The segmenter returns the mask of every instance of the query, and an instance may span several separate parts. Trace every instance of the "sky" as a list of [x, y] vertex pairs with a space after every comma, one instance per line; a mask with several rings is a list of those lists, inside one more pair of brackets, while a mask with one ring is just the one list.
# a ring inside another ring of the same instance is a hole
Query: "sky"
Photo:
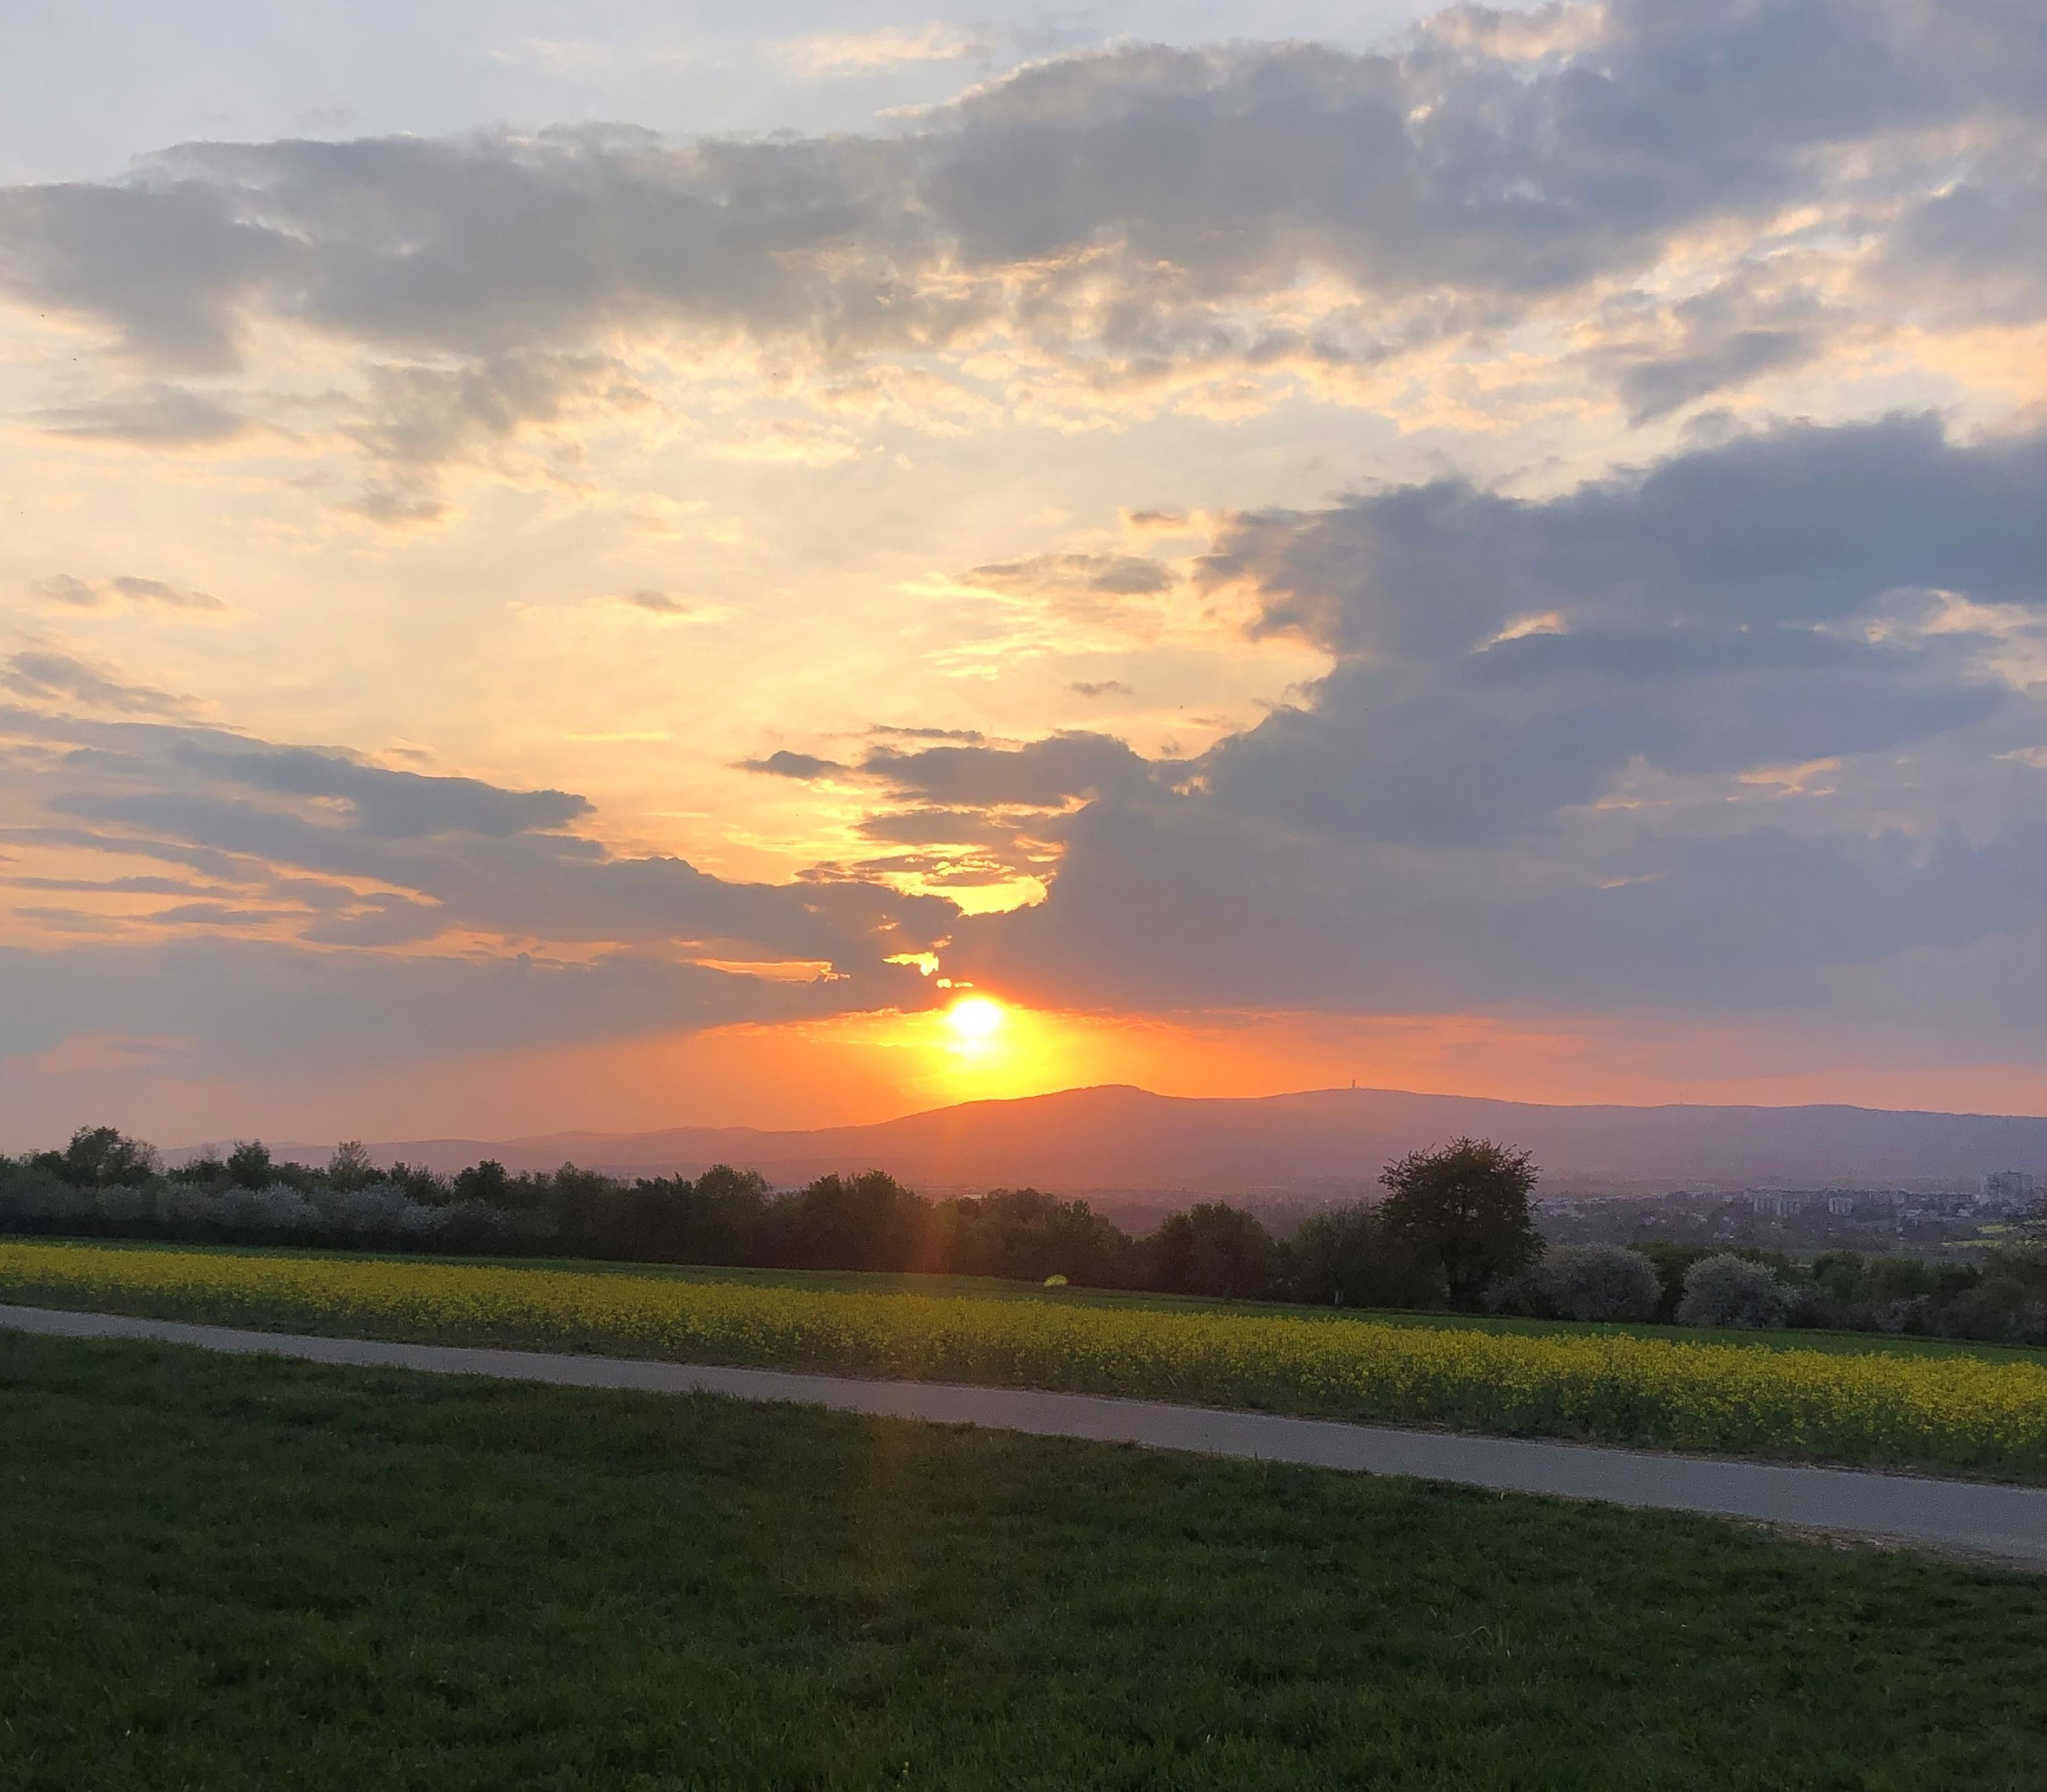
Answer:
[[26, 1149], [103, 1120], [158, 1139], [385, 1137], [869, 1120], [951, 1101], [1114, 1081], [1204, 1096], [1360, 1084], [1553, 1101], [1809, 1101], [2047, 1114], [2047, 26], [2036, 0], [1638, 0], [1513, 10], [1376, 3], [927, 6], [29, 2], [0, 16], [0, 1148]]

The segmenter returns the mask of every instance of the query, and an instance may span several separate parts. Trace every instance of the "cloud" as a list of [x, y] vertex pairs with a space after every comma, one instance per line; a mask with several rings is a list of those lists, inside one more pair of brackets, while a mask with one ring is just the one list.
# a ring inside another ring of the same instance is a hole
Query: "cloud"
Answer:
[[98, 608], [108, 601], [106, 596], [91, 583], [72, 575], [59, 574], [36, 582], [31, 588], [36, 594], [46, 601], [77, 608]]
[[927, 950], [954, 919], [950, 904], [897, 892], [857, 874], [791, 885], [729, 883], [671, 857], [619, 857], [576, 828], [593, 814], [588, 800], [570, 791], [509, 789], [477, 779], [390, 770], [338, 751], [277, 745], [211, 729], [134, 722], [107, 723], [14, 711], [2, 731], [43, 750], [9, 779], [14, 808], [37, 818], [10, 835], [23, 846], [158, 859], [188, 865], [233, 888], [234, 895], [158, 911], [153, 926], [284, 928], [313, 945], [390, 946], [445, 932], [465, 935], [478, 950], [655, 950], [727, 964], [811, 964], [830, 977], [840, 1007], [876, 1002], [900, 981], [888, 958]]
[[124, 714], [176, 714], [188, 706], [183, 699], [150, 687], [126, 683], [75, 657], [56, 651], [28, 649], [11, 655], [0, 671], [0, 687], [37, 704], [72, 702]]
[[510, 791], [476, 780], [386, 770], [336, 754], [301, 749], [217, 745], [203, 738], [186, 738], [169, 745], [168, 760], [216, 786], [238, 787], [271, 795], [335, 801], [344, 805], [351, 830], [388, 840], [467, 833], [497, 840], [531, 831], [559, 830], [593, 811], [586, 798], [556, 790]]
[[608, 355], [513, 353], [451, 366], [381, 363], [370, 368], [366, 390], [341, 425], [341, 434], [360, 445], [369, 466], [369, 485], [350, 507], [375, 522], [399, 527], [437, 521], [447, 509], [440, 497], [444, 473], [459, 464], [480, 464], [507, 469], [512, 451], [537, 435], [545, 435], [574, 424], [641, 408], [652, 401], [619, 361]]
[[[1448, 340], [1484, 340], [1549, 305], [1560, 319], [1640, 279], [1670, 284], [1701, 242], [1735, 260], [1793, 232], [1816, 268], [1853, 269], [1914, 244], [1957, 275], [2024, 256], [2038, 200], [2034, 142], [2047, 67], [2030, 9], [2004, 1], [1617, 0], [1545, 16], [1532, 36], [1447, 14], [1391, 53], [1357, 55], [1307, 45], [1107, 48], [1025, 67], [888, 135], [674, 143], [618, 126], [428, 140], [185, 145], [114, 183], [17, 188], [0, 194], [0, 284], [29, 304], [99, 320], [137, 361], [158, 366], [220, 367], [258, 324], [300, 325], [428, 370], [390, 375], [364, 430], [394, 462], [491, 438], [561, 402], [544, 358], [600, 355], [627, 334], [755, 349], [822, 368], [969, 351], [1002, 336], [1029, 381], [1055, 368], [1074, 403], [1123, 384], [1259, 403], [1260, 381], [1297, 377], [1320, 391]], [[1642, 416], [1794, 362], [1810, 349], [1797, 324], [1674, 315], [1681, 337], [1660, 370], [1629, 370], [1628, 404]], [[965, 49], [971, 35], [940, 26], [806, 42], [834, 66]], [[828, 453], [783, 425], [747, 451]], [[1960, 186], [1948, 146], [1960, 132], [1979, 147]]]
[[1056, 810], [1074, 802], [1147, 788], [1160, 776], [1160, 768], [1114, 737], [1074, 730], [1015, 748], [947, 745], [905, 752], [889, 748], [876, 749], [861, 763], [864, 774], [886, 784], [896, 795], [949, 804]]
[[118, 575], [98, 586], [72, 575], [57, 574], [36, 582], [31, 588], [44, 600], [70, 607], [88, 609], [106, 607], [118, 600], [172, 610], [199, 612], [225, 612], [228, 606], [208, 594], [157, 579], [133, 575]]
[[217, 447], [244, 439], [254, 427], [249, 417], [203, 395], [174, 385], [157, 382], [117, 392], [87, 403], [46, 408], [34, 414], [42, 431], [55, 436], [157, 451]]
[[[1333, 656], [1332, 669], [1291, 704], [1189, 762], [1152, 762], [1088, 736], [933, 765], [899, 788], [999, 819], [1001, 803], [1069, 797], [1048, 829], [1058, 860], [1043, 904], [962, 921], [946, 969], [1028, 999], [1086, 1004], [1303, 1006], [1416, 1012], [1519, 1002], [1591, 1010], [1635, 1005], [1825, 1005], [1852, 981], [1864, 1005], [1882, 1006], [1871, 968], [1913, 953], [1994, 950], [2047, 916], [2047, 781], [2030, 755], [2047, 737], [2047, 694], [2036, 656], [2047, 640], [2047, 435], [1963, 443], [1912, 416], [1869, 426], [1770, 430], [1544, 500], [1514, 500], [1456, 481], [1389, 490], [1318, 511], [1252, 513], [1222, 520], [1197, 578], [1246, 591], [1261, 630], [1299, 634]], [[1064, 776], [1025, 775], [1064, 756]]]
[[1219, 800], [1356, 836], [1434, 843], [1492, 841], [1567, 805], [1592, 801], [1633, 761], [1687, 776], [1899, 748], [1989, 717], [2009, 700], [1988, 641], [1967, 631], [1927, 634], [1897, 627], [1929, 591], [1965, 591], [1983, 604], [2038, 602], [2047, 528], [2031, 495], [2047, 473], [2047, 438], [1956, 447], [1928, 420], [1905, 418], [1865, 428], [1781, 429], [1541, 503], [1505, 499], [1455, 482], [1395, 491], [1318, 514], [1245, 517], [1223, 532], [1203, 576], [1248, 585], [1262, 609], [1259, 629], [1302, 634], [1339, 657], [1309, 706], [1283, 710], [1210, 756], [1208, 781]]
[[1622, 339], [1588, 358], [1613, 381], [1633, 424], [1650, 422], [1705, 397], [1739, 389], [1765, 376], [1803, 367], [1821, 357], [1831, 333], [1852, 319], [1829, 309], [1796, 281], [1771, 288], [1752, 270], [1739, 270], [1718, 285], [1667, 307], [1643, 334], [1623, 331]]
[[799, 781], [810, 782], [844, 776], [849, 768], [838, 761], [780, 749], [765, 757], [741, 761], [742, 769]]
[[1172, 589], [1178, 581], [1171, 568], [1149, 557], [1113, 554], [1070, 553], [1035, 556], [1027, 559], [979, 566], [964, 576], [963, 582], [983, 589], [1035, 596], [1048, 592], [1076, 591], [1113, 598], [1156, 595]]
[[2033, 141], [1981, 158], [1968, 175], [1914, 205], [1886, 246], [1877, 278], [1889, 290], [1945, 295], [1956, 307], [2006, 321], [2033, 321], [2047, 314], [2047, 160], [2039, 151], [2036, 132]]
[[[0, 946], [0, 1059], [39, 1055], [78, 1035], [137, 1034], [108, 1017], [149, 1018], [147, 1036], [179, 1041], [172, 1070], [188, 1077], [265, 1078], [501, 1050], [511, 1040], [527, 1049], [756, 1020], [800, 1019], [839, 1011], [843, 992], [834, 985], [783, 982], [676, 962], [659, 955], [625, 951], [590, 963], [360, 949], [310, 950], [290, 942], [204, 935], [158, 942], [94, 942], [44, 952]], [[913, 970], [901, 973], [906, 996], [920, 980]]]

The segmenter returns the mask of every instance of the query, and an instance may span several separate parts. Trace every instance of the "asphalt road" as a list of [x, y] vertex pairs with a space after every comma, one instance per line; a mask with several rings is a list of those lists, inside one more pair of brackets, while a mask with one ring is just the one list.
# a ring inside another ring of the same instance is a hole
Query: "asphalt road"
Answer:
[[147, 1340], [352, 1366], [393, 1368], [571, 1386], [671, 1393], [695, 1392], [1244, 1459], [1277, 1461], [1654, 1508], [1711, 1514], [1978, 1554], [2047, 1570], [2047, 1488], [1956, 1481], [1913, 1475], [1760, 1463], [1575, 1444], [1419, 1431], [1096, 1396], [932, 1383], [883, 1381], [771, 1370], [299, 1335], [0, 1305], [0, 1328], [56, 1336]]

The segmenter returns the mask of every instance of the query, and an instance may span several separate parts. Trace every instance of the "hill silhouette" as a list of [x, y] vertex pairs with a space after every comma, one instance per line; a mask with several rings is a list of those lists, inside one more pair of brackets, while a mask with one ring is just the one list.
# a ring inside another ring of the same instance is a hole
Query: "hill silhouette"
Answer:
[[[696, 1174], [715, 1162], [759, 1170], [776, 1184], [798, 1183], [830, 1171], [880, 1167], [927, 1193], [1031, 1185], [1058, 1193], [1202, 1194], [1289, 1200], [1329, 1198], [1368, 1188], [1390, 1158], [1465, 1133], [1511, 1141], [1533, 1151], [1548, 1192], [1614, 1193], [1685, 1188], [1937, 1186], [2008, 1168], [2047, 1171], [2047, 1118], [1885, 1110], [1846, 1106], [1549, 1105], [1383, 1090], [1332, 1090], [1243, 1099], [1172, 1097], [1126, 1086], [1102, 1086], [1020, 1099], [969, 1102], [871, 1124], [800, 1130], [691, 1127], [628, 1135], [569, 1131], [500, 1141], [449, 1139], [384, 1142], [371, 1148], [380, 1163], [399, 1158], [447, 1171], [493, 1155], [515, 1170], [553, 1168], [565, 1160], [612, 1172]], [[277, 1146], [281, 1155], [322, 1148]]]

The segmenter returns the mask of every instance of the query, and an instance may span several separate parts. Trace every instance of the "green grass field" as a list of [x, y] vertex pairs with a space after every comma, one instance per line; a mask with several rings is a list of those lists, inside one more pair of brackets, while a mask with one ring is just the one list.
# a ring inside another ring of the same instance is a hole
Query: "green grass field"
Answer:
[[667, 1280], [864, 1293], [905, 1293], [993, 1301], [1024, 1301], [1085, 1307], [1191, 1312], [1212, 1311], [1474, 1330], [1495, 1334], [1539, 1336], [1609, 1333], [1757, 1348], [1858, 1354], [1871, 1353], [1925, 1357], [1968, 1357], [1989, 1361], [2047, 1361], [2047, 1349], [1883, 1333], [1809, 1330], [1741, 1330], [1644, 1324], [1603, 1325], [1384, 1309], [1332, 1309], [1283, 1303], [1072, 1287], [1047, 1288], [1038, 1283], [975, 1276], [710, 1267], [563, 1258], [478, 1258], [306, 1249], [296, 1247], [208, 1245], [182, 1242], [170, 1245], [133, 1240], [98, 1240], [91, 1248], [148, 1252], [164, 1250], [238, 1256], [447, 1263], [509, 1269], [529, 1268]]
[[0, 1552], [0, 1782], [14, 1792], [539, 1788], [1196, 1787], [1867, 1789], [2035, 1788], [2047, 1753], [2047, 1579], [1783, 1538], [1705, 1520], [716, 1401], [577, 1391], [215, 1357], [172, 1347], [0, 1336], [7, 1549]]

